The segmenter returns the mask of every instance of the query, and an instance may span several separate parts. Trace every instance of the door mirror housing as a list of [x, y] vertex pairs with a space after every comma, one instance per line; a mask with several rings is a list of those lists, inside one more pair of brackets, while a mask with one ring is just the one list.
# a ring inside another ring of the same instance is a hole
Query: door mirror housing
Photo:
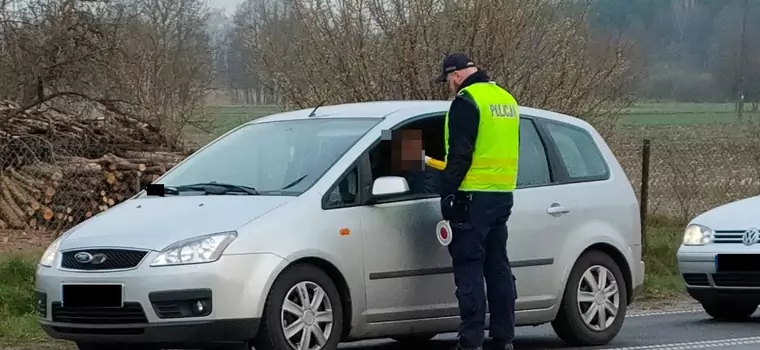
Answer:
[[375, 180], [373, 184], [372, 191], [372, 196], [375, 197], [386, 197], [384, 196], [403, 194], [409, 192], [410, 190], [409, 186], [405, 178], [396, 176], [386, 176], [384, 177], [380, 177]]

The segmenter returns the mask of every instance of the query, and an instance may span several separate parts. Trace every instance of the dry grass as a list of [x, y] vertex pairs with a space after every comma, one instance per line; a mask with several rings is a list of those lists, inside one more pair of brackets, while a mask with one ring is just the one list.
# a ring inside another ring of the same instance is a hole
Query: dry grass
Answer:
[[651, 140], [649, 205], [648, 210], [650, 216], [663, 216], [686, 221], [703, 212], [726, 203], [760, 194], [760, 138], [756, 132], [758, 124], [696, 124], [683, 126], [624, 127], [608, 142], [624, 168], [635, 189], [639, 191], [641, 183], [642, 142], [645, 137]]

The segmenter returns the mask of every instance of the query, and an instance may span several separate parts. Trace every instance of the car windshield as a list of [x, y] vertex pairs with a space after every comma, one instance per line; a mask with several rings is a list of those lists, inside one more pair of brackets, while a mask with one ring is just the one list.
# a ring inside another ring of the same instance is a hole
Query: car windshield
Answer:
[[[229, 188], [237, 187], [238, 191], [230, 191], [229, 194], [298, 195], [306, 191], [353, 145], [381, 119], [374, 118], [314, 118], [305, 119], [256, 123], [244, 126], [214, 143], [168, 173], [158, 183], [175, 188], [175, 192], [201, 192], [212, 183], [222, 184]], [[228, 194], [227, 190], [216, 194]]]

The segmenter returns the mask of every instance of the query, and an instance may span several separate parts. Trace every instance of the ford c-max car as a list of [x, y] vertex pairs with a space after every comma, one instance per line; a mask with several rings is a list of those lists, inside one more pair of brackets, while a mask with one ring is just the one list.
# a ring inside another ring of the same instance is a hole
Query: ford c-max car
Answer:
[[[459, 317], [449, 252], [437, 240], [434, 229], [440, 218], [439, 200], [434, 194], [414, 193], [405, 179], [392, 171], [387, 130], [421, 129], [426, 156], [444, 159], [444, 116], [450, 101], [390, 101], [327, 106], [272, 115], [242, 125], [210, 143], [161, 177], [152, 188], [74, 227], [52, 243], [42, 257], [36, 273], [36, 294], [40, 325], [52, 337], [76, 342], [80, 349], [101, 349], [223, 346], [262, 349], [334, 349], [339, 342], [373, 338], [393, 338], [400, 341], [418, 341], [458, 329]], [[622, 326], [628, 305], [644, 280], [638, 203], [629, 181], [602, 137], [586, 121], [539, 109], [521, 108], [519, 183], [510, 220], [508, 250], [517, 283], [517, 324], [536, 325], [551, 322], [558, 335], [572, 345], [601, 345], [614, 338]]]

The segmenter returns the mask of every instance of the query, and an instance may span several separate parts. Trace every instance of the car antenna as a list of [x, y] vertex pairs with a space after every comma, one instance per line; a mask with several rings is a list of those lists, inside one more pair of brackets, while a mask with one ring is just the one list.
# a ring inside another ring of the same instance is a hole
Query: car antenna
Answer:
[[308, 116], [308, 117], [312, 117], [316, 116], [316, 113], [317, 109], [324, 105], [326, 102], [326, 100], [324, 100], [318, 104], [312, 111]]

